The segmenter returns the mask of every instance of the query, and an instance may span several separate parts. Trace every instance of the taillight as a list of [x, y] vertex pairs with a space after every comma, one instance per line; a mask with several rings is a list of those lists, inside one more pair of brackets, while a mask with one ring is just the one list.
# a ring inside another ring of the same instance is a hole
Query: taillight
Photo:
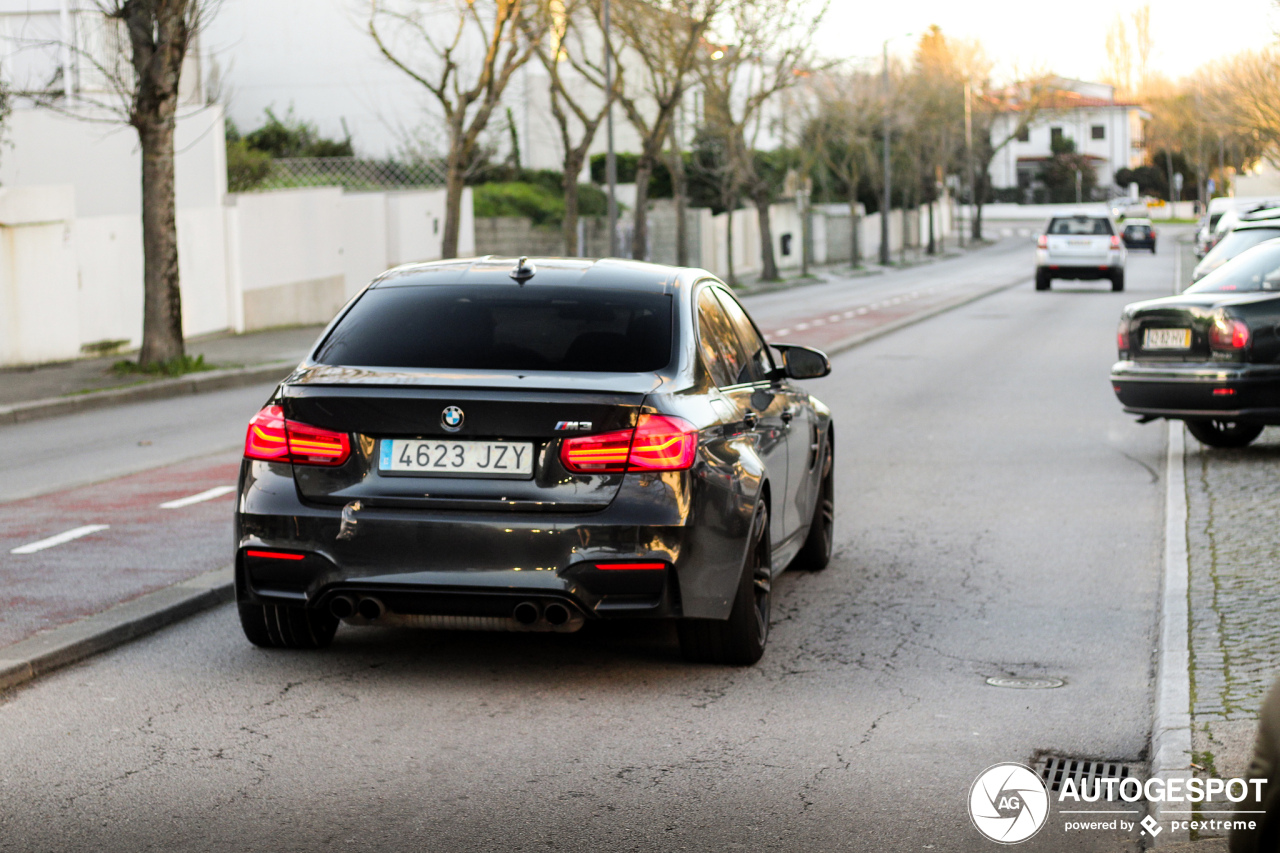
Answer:
[[1037, 242], [1037, 247], [1040, 249], [1048, 249], [1048, 241], [1047, 234], [1043, 234], [1039, 236]]
[[566, 470], [575, 473], [620, 473], [628, 471], [656, 471], [683, 470], [691, 467], [696, 455], [698, 434], [696, 428], [680, 418], [662, 415], [641, 414], [635, 428], [589, 436], [566, 439], [561, 446], [560, 459]]
[[1243, 321], [1221, 315], [1215, 317], [1209, 328], [1209, 344], [1212, 349], [1223, 350], [1241, 350], [1248, 346], [1250, 335], [1249, 328]]
[[1117, 235], [1112, 234], [1110, 243], [1112, 249], [1117, 249], [1121, 247], [1121, 238]]
[[348, 434], [324, 429], [285, 419], [281, 406], [266, 406], [250, 422], [247, 430], [244, 454], [247, 458], [315, 465], [336, 466], [346, 462], [350, 454], [350, 442]]
[[640, 415], [628, 459], [628, 470], [683, 470], [692, 466], [696, 454], [698, 434], [694, 427], [682, 419], [661, 415]]
[[1129, 344], [1130, 322], [1129, 317], [1122, 315], [1117, 332], [1117, 349], [1123, 354], [1129, 350]]

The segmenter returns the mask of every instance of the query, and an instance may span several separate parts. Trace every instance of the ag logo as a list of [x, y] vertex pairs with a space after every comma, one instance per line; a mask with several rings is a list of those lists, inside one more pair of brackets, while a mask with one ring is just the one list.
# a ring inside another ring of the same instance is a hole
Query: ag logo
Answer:
[[1024, 841], [1035, 835], [1045, 823], [1049, 808], [1049, 798], [1045, 785], [1038, 775], [1024, 765], [1013, 763], [1000, 763], [992, 766], [979, 775], [971, 787], [969, 798], [969, 813], [974, 826], [988, 839], [1005, 844], [1012, 844]]
[[443, 411], [441, 417], [441, 425], [446, 431], [455, 432], [461, 428], [464, 422], [465, 416], [462, 410], [456, 406], [448, 406]]

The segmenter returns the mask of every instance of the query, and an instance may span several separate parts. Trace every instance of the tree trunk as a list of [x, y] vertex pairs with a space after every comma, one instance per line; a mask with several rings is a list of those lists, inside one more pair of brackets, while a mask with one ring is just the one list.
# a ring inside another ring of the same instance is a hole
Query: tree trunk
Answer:
[[446, 203], [444, 229], [442, 239], [441, 258], [448, 259], [457, 258], [460, 232], [461, 208], [465, 179], [465, 165], [467, 158], [458, 146], [451, 146], [446, 165]]
[[851, 268], [855, 270], [859, 268], [861, 259], [860, 234], [860, 219], [856, 191], [850, 198], [849, 203], [851, 227]]
[[727, 258], [727, 271], [726, 282], [731, 286], [736, 285], [736, 279], [734, 271], [733, 243], [733, 210], [731, 207], [726, 210], [727, 216], [726, 240]]
[[773, 248], [769, 206], [769, 197], [768, 188], [762, 185], [753, 195], [758, 217], [761, 243], [762, 281], [776, 281], [779, 277]]
[[929, 215], [928, 219], [929, 225], [929, 231], [927, 253], [931, 256], [937, 254], [937, 248], [935, 234], [934, 205], [934, 199], [931, 198], [928, 203], [928, 207]]
[[673, 146], [670, 158], [669, 169], [672, 179], [675, 211], [676, 215], [676, 266], [688, 266], [687, 199], [687, 177], [684, 167], [682, 152], [674, 144], [675, 140], [673, 132], [672, 137]]
[[979, 178], [975, 183], [973, 198], [971, 199], [972, 219], [971, 237], [974, 242], [982, 240], [982, 199], [985, 194], [986, 183], [984, 178]]
[[145, 365], [181, 358], [184, 352], [176, 222], [174, 127], [172, 120], [137, 125], [142, 152], [142, 215], [144, 258], [144, 301], [143, 334], [139, 363]]
[[582, 158], [569, 152], [564, 159], [563, 187], [565, 210], [562, 227], [565, 257], [577, 257], [580, 253], [578, 240], [579, 202], [578, 177], [582, 167]]
[[635, 208], [633, 212], [633, 231], [631, 245], [631, 258], [637, 260], [648, 260], [647, 205], [649, 184], [654, 164], [653, 155], [643, 154], [638, 158], [636, 172], [636, 191]]

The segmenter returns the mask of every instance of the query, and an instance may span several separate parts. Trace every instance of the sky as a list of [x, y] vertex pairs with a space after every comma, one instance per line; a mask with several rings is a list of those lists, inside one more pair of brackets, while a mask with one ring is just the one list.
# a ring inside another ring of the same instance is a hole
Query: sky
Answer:
[[[378, 157], [396, 152], [407, 131], [422, 125], [427, 99], [423, 90], [380, 58], [363, 28], [369, 0], [224, 0], [203, 37], [202, 50], [215, 58], [224, 77], [229, 113], [244, 131], [260, 125], [265, 106], [284, 112], [291, 104], [299, 117], [315, 122], [324, 134], [342, 138], [344, 119], [361, 153]], [[894, 38], [890, 50], [908, 58], [920, 33], [935, 23], [949, 36], [980, 40], [997, 64], [996, 75], [1041, 71], [1087, 80], [1098, 80], [1106, 65], [1105, 34], [1118, 14], [1129, 16], [1141, 0], [938, 0], [832, 0], [815, 46], [828, 56], [879, 62], [883, 40], [912, 32], [913, 38]], [[1271, 0], [1150, 0], [1154, 46], [1152, 68], [1176, 78], [1187, 74], [1206, 61], [1273, 42], [1280, 31], [1280, 14]], [[0, 0], [0, 6], [46, 2], [50, 0]]]
[[[1011, 69], [1042, 70], [1077, 79], [1097, 80], [1106, 66], [1105, 35], [1118, 14], [1127, 18], [1145, 3], [1138, 0], [1070, 0], [1055, 2], [1024, 0], [914, 0], [895, 3], [873, 3], [860, 0], [832, 0], [816, 46], [828, 56], [880, 57], [884, 40], [912, 32], [916, 38], [894, 38], [889, 50], [908, 57], [921, 31], [936, 23], [947, 36], [979, 40], [1006, 75]], [[1198, 0], [1149, 0], [1154, 47], [1151, 67], [1174, 78], [1187, 75], [1206, 61], [1246, 49], [1258, 48], [1275, 41], [1280, 30], [1280, 17], [1272, 0]]]

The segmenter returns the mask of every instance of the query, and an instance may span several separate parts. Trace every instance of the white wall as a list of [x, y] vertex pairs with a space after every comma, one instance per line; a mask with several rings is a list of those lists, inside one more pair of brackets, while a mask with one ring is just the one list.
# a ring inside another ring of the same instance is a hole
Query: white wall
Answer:
[[75, 214], [73, 190], [69, 185], [36, 189], [0, 189], [0, 365], [59, 360], [78, 355], [80, 345], [79, 283], [71, 229]]

